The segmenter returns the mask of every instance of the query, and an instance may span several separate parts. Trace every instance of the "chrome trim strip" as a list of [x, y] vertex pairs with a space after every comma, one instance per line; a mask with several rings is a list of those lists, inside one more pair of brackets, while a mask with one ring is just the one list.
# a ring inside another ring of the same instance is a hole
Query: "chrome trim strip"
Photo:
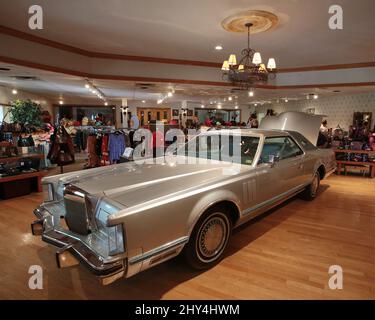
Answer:
[[336, 167], [332, 169], [327, 172], [326, 173], [324, 177], [324, 179], [328, 178], [329, 176], [335, 172], [337, 168]]
[[141, 262], [166, 251], [174, 248], [175, 247], [179, 246], [188, 242], [189, 238], [189, 237], [185, 236], [165, 244], [161, 246], [151, 250], [143, 254], [134, 257], [128, 260], [129, 264], [135, 264]]
[[299, 190], [304, 188], [309, 184], [302, 184], [287, 191], [281, 194], [263, 202], [252, 207], [244, 210], [241, 213], [241, 215], [247, 215], [269, 205], [270, 205], [275, 202], [289, 196]]

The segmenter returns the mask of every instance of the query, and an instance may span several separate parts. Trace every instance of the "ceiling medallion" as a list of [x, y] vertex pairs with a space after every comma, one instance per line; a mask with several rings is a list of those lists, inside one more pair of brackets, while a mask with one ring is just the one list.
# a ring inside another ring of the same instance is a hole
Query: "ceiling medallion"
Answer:
[[222, 65], [223, 74], [223, 78], [233, 83], [233, 85], [246, 89], [250, 88], [257, 84], [266, 84], [269, 78], [274, 79], [275, 77], [276, 62], [274, 58], [270, 58], [268, 61], [267, 66], [262, 62], [261, 54], [250, 47], [250, 34], [268, 30], [277, 24], [278, 18], [271, 13], [263, 11], [247, 11], [246, 13], [233, 16], [227, 18], [221, 23], [226, 30], [233, 32], [242, 32], [246, 30], [248, 34], [247, 48], [243, 49], [239, 60], [237, 63], [237, 58], [235, 54], [231, 54], [228, 60], [225, 60]]
[[277, 26], [279, 21], [278, 17], [274, 14], [270, 12], [261, 10], [249, 10], [244, 12], [243, 12], [232, 15], [224, 19], [221, 24], [226, 31], [238, 33], [243, 33], [247, 32], [246, 23], [252, 23], [251, 34], [254, 34], [267, 31]]

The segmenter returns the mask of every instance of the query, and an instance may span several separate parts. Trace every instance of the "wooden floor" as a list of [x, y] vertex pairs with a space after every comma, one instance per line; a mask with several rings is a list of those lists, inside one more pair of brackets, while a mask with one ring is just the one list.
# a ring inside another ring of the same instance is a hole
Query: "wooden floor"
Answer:
[[[37, 194], [0, 202], [0, 298], [5, 299], [224, 299], [342, 299], [346, 298], [361, 299], [375, 299], [375, 180], [358, 177], [340, 176], [333, 176], [323, 182], [318, 198], [311, 202], [294, 199], [235, 232], [231, 240], [227, 256], [221, 263], [212, 269], [204, 272], [191, 271], [180, 258], [175, 259], [126, 280], [121, 280], [107, 287], [101, 286], [95, 277], [82, 266], [61, 270], [56, 267], [54, 249], [30, 234], [30, 223], [33, 219], [32, 211], [41, 201], [41, 195]], [[328, 270], [331, 265], [340, 265], [344, 272], [344, 290], [332, 290], [328, 288]], [[29, 290], [28, 283], [30, 265], [41, 265], [44, 271], [44, 290]]]

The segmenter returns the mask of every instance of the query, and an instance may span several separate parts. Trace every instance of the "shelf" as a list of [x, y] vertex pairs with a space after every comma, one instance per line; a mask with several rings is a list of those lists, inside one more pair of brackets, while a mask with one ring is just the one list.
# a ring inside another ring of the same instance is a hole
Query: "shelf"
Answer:
[[347, 153], [364, 154], [374, 154], [375, 156], [375, 151], [356, 150], [340, 149], [334, 149], [333, 151], [336, 153]]
[[17, 156], [1, 158], [0, 156], [0, 163], [7, 163], [9, 162], [21, 160], [27, 158], [37, 158], [44, 159], [44, 154], [31, 153], [29, 154], [22, 154]]

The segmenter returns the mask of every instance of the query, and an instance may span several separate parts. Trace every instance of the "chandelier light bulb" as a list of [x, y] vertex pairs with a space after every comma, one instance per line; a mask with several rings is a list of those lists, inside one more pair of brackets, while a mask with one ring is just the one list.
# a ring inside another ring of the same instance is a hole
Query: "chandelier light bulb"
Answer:
[[270, 58], [268, 61], [267, 68], [271, 70], [272, 71], [274, 69], [276, 69], [276, 62], [274, 58]]
[[256, 52], [253, 57], [253, 64], [258, 65], [262, 63], [262, 61], [261, 54], [258, 52]]
[[235, 109], [238, 109], [238, 106], [235, 106]]
[[12, 92], [13, 95], [15, 95], [19, 92], [15, 89], [13, 89]]
[[289, 100], [287, 99], [285, 99], [286, 104]]
[[164, 100], [161, 99], [157, 100], [157, 104], [161, 104], [163, 101]]
[[63, 105], [64, 102], [61, 100], [59, 100], [59, 104], [62, 105]]
[[174, 96], [173, 95], [173, 92], [168, 92], [167, 96], [170, 97]]
[[104, 105], [107, 106], [108, 106], [108, 102], [105, 102]]
[[315, 101], [317, 98], [318, 100], [318, 95], [316, 93], [314, 96]]
[[142, 103], [146, 103], [146, 101], [144, 100], [142, 100]]
[[85, 87], [87, 89], [91, 88], [90, 87], [89, 84], [86, 84]]
[[231, 96], [227, 98], [229, 99], [227, 100], [232, 101], [232, 97]]
[[250, 90], [252, 91], [249, 91], [249, 97], [253, 97], [254, 95], [254, 91]]
[[229, 71], [230, 66], [229, 68], [229, 62], [227, 60], [223, 62], [222, 69], [224, 71]]
[[236, 54], [235, 56], [235, 54], [231, 54], [228, 61], [229, 65], [233, 66], [237, 64]]
[[205, 106], [203, 103], [201, 106], [202, 109], [206, 107]]

